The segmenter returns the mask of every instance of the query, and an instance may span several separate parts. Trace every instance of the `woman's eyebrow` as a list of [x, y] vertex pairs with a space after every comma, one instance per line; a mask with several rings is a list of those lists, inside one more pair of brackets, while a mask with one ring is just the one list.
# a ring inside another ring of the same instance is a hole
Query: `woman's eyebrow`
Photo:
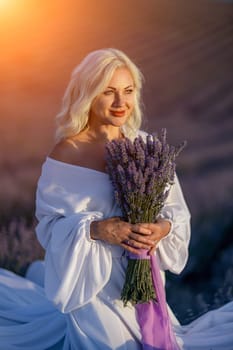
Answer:
[[[124, 88], [125, 89], [131, 88], [135, 87], [132, 85], [130, 85]], [[116, 90], [116, 88], [114, 87], [109, 86], [106, 88]]]

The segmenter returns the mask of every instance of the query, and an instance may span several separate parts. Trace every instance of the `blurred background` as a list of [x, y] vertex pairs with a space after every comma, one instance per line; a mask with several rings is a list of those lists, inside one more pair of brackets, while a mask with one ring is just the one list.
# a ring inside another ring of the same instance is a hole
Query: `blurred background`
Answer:
[[177, 170], [192, 217], [192, 237], [190, 245], [190, 256], [187, 266], [179, 277], [168, 273], [167, 286], [167, 295], [169, 303], [182, 323], [186, 323], [208, 310], [219, 306], [233, 299], [232, 281], [233, 277], [233, 107], [233, 5], [231, 1], [143, 0], [96, 1], [66, 0], [0, 0], [0, 146], [0, 265], [23, 275], [28, 264], [35, 259], [43, 257], [43, 252], [35, 238], [34, 229], [34, 209], [35, 191], [42, 164], [54, 141], [54, 119], [60, 108], [63, 94], [73, 69], [88, 52], [105, 47], [115, 47], [126, 52], [141, 69], [145, 77], [145, 84], [143, 93], [145, 118], [143, 129], [150, 132], [158, 131], [163, 127], [167, 128], [169, 142], [175, 145], [187, 139], [188, 145], [178, 159]]

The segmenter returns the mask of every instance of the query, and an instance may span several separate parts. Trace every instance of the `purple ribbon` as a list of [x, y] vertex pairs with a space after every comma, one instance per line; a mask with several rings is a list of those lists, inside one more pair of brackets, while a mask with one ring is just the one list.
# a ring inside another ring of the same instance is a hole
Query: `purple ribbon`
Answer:
[[152, 274], [153, 282], [157, 297], [157, 301], [151, 301], [147, 303], [140, 303], [136, 304], [136, 311], [137, 317], [141, 331], [142, 339], [142, 344], [143, 350], [178, 350], [180, 349], [176, 341], [175, 335], [174, 335], [167, 308], [165, 290], [162, 279], [156, 255], [149, 256], [147, 250], [142, 250], [142, 254], [138, 255], [130, 254], [129, 258], [138, 259], [150, 259], [151, 265]]

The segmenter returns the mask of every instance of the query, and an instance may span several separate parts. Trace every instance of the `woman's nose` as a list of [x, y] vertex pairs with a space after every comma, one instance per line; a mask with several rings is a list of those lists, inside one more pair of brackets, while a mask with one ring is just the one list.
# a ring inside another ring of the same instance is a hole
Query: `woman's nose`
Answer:
[[124, 98], [122, 94], [117, 93], [116, 95], [115, 93], [113, 104], [114, 107], [120, 107], [124, 105]]

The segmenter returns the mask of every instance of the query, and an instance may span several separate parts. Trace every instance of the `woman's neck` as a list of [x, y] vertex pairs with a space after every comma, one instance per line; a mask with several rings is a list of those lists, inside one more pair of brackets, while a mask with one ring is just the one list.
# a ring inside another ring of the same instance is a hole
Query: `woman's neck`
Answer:
[[104, 128], [94, 129], [87, 127], [79, 134], [81, 134], [86, 137], [91, 141], [102, 142], [110, 141], [114, 139], [124, 138], [122, 137], [124, 137], [122, 132], [120, 128], [114, 127], [116, 128]]

